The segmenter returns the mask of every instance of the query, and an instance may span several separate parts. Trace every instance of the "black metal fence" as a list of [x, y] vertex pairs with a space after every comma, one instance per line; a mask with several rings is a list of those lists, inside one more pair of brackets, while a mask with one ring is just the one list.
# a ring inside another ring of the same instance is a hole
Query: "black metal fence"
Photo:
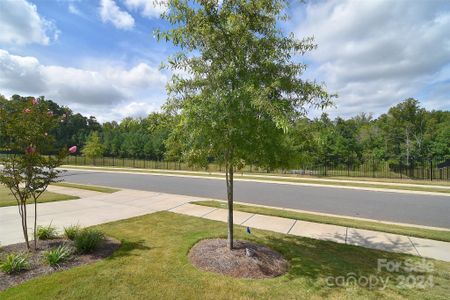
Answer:
[[[247, 165], [238, 172], [256, 174], [296, 176], [329, 177], [358, 177], [392, 179], [406, 179], [436, 181], [450, 181], [450, 160], [435, 159], [409, 165], [403, 164], [393, 165], [385, 161], [380, 161], [372, 159], [358, 165], [346, 164], [325, 163], [321, 165], [304, 165], [300, 164], [294, 168], [269, 170], [257, 167], [253, 165]], [[66, 165], [129, 168], [192, 171], [217, 172], [224, 172], [225, 169], [223, 165], [212, 163], [205, 168], [191, 166], [184, 162], [164, 161], [159, 161], [143, 159], [122, 158], [114, 157], [90, 158], [82, 156], [69, 156], [62, 162]], [[0, 154], [0, 162], [7, 155], [5, 154]]]
[[[450, 168], [444, 160], [435, 159], [412, 165], [400, 164], [394, 166], [385, 161], [370, 160], [359, 165], [326, 163], [319, 166], [315, 165], [298, 165], [296, 168], [288, 169], [266, 170], [252, 165], [247, 165], [238, 172], [245, 173], [255, 173], [292, 175], [303, 176], [340, 177], [364, 177], [394, 179], [435, 180], [446, 181], [450, 181]], [[224, 172], [224, 166], [214, 163], [209, 164], [206, 168], [195, 167], [182, 162], [164, 161], [110, 157], [96, 158], [91, 159], [81, 156], [68, 156], [63, 163], [67, 165], [84, 166], [111, 167], [130, 168], [153, 169], [191, 171]]]

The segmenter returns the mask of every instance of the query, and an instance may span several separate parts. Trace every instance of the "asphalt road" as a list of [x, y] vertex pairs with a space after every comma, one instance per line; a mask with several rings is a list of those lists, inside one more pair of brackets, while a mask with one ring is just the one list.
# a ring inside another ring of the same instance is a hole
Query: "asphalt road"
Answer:
[[[388, 221], [450, 228], [450, 197], [394, 193], [307, 186], [302, 186], [255, 182], [235, 181], [235, 201], [318, 212], [374, 219]], [[153, 175], [149, 174], [108, 173], [99, 171], [92, 172], [82, 171], [68, 171], [65, 175], [65, 181], [70, 182], [160, 192], [220, 199], [226, 199], [226, 188], [224, 180]]]

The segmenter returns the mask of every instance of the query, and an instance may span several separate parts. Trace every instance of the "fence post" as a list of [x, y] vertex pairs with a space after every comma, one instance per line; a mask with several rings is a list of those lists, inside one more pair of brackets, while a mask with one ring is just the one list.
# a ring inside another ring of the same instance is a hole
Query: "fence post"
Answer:
[[430, 159], [430, 178], [431, 182], [433, 180], [433, 176], [435, 175], [433, 171], [433, 164], [434, 166], [432, 159]]
[[373, 155], [372, 157], [372, 175], [374, 179], [375, 177], [375, 161]]

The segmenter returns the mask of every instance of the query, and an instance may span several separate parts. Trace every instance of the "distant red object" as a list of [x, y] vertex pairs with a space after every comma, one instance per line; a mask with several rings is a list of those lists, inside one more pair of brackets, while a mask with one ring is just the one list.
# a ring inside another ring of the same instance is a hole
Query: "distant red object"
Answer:
[[31, 146], [26, 148], [26, 153], [29, 154], [34, 154], [36, 152], [36, 148]]
[[77, 146], [73, 146], [69, 148], [69, 153], [73, 154], [77, 152]]
[[32, 99], [32, 103], [33, 105], [37, 105], [39, 103], [39, 99], [33, 98]]
[[26, 114], [31, 113], [31, 109], [27, 108], [25, 110], [24, 108], [24, 113], [28, 113]]

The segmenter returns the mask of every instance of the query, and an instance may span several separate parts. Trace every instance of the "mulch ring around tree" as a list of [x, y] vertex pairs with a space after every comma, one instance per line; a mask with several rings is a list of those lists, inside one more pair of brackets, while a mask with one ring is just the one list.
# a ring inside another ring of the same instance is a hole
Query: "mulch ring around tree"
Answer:
[[[72, 248], [75, 249], [72, 241], [60, 238], [48, 240], [43, 240], [38, 242], [38, 248], [36, 252], [32, 251], [29, 252], [29, 257], [30, 269], [14, 274], [6, 274], [0, 271], [0, 292], [6, 289], [22, 283], [34, 278], [60, 271], [69, 269], [77, 266], [91, 263], [103, 259], [112, 255], [120, 246], [120, 241], [107, 237], [99, 244], [99, 245], [94, 252], [86, 254], [80, 254], [74, 253], [68, 260], [61, 263], [58, 267], [54, 268], [46, 264], [42, 255], [43, 251], [56, 248], [61, 245], [67, 245]], [[1, 262], [10, 252], [19, 253], [27, 253], [25, 243], [21, 243], [0, 247], [0, 260]], [[29, 245], [33, 245], [32, 240]]]
[[228, 243], [226, 239], [207, 239], [199, 242], [191, 248], [188, 257], [191, 263], [199, 269], [206, 271], [213, 272], [237, 278], [245, 278], [260, 279], [277, 277], [287, 272], [289, 265], [282, 255], [275, 251], [265, 246], [253, 243], [248, 241], [238, 240], [234, 241], [234, 248], [231, 252], [228, 248]]

